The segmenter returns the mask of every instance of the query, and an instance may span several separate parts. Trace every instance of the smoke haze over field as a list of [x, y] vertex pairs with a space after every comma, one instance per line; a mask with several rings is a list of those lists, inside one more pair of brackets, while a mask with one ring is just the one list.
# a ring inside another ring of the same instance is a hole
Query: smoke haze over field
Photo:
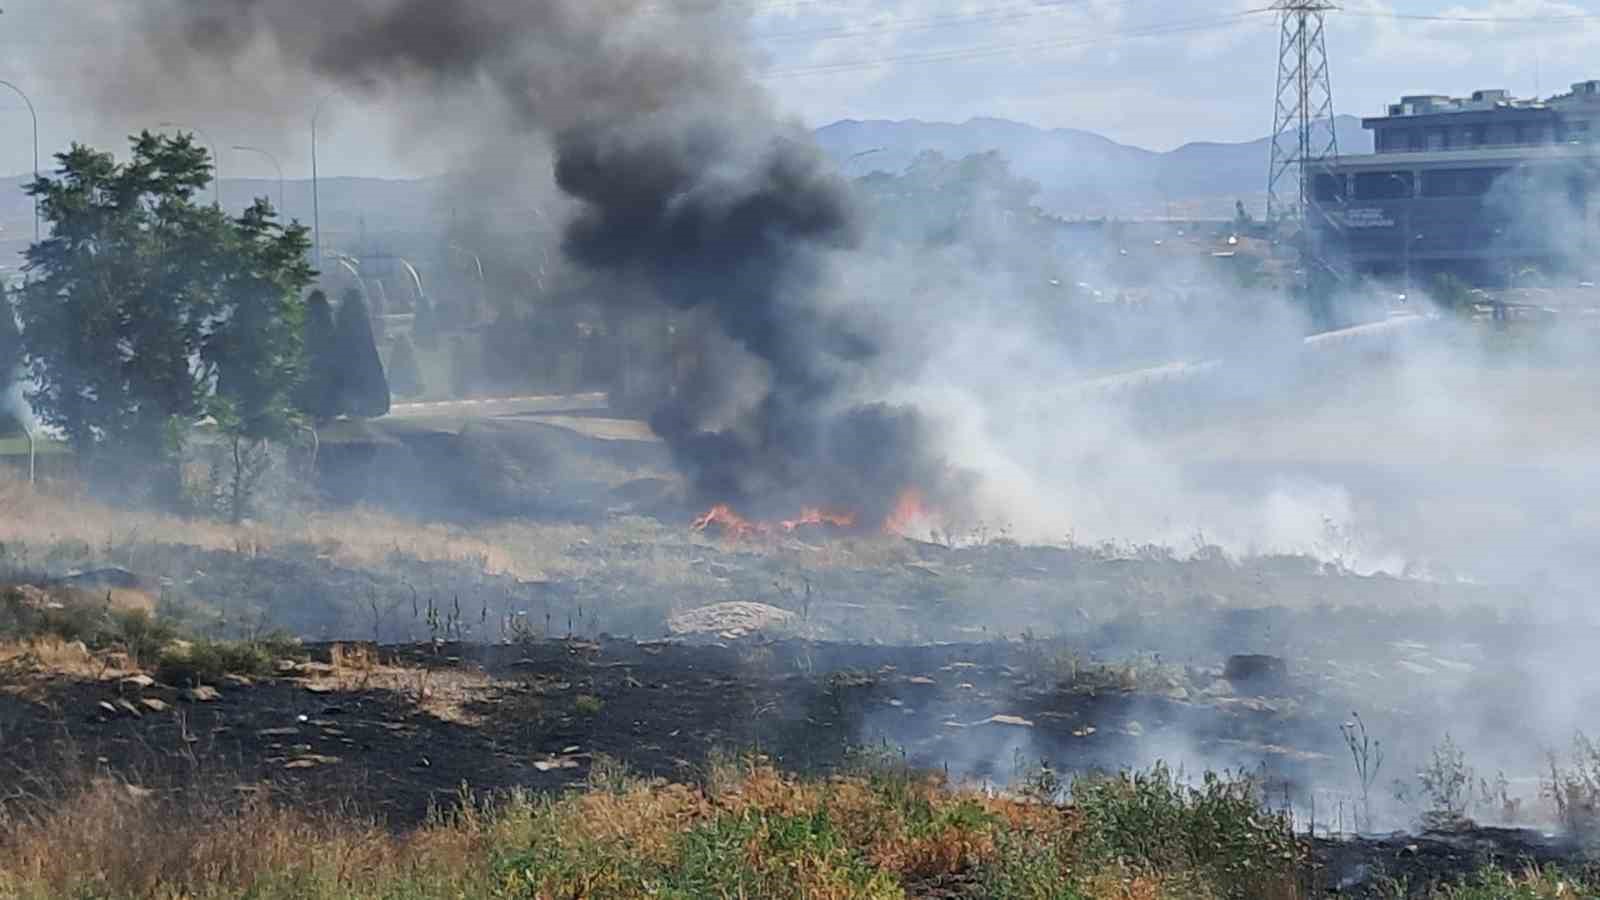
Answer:
[[[875, 339], [817, 301], [819, 257], [855, 241], [855, 218], [844, 187], [799, 126], [781, 120], [749, 73], [732, 14], [701, 4], [645, 4], [631, 0], [529, 3], [488, 0], [445, 4], [399, 0], [343, 3], [169, 0], [142, 5], [139, 25], [101, 102], [113, 106], [240, 77], [269, 87], [244, 101], [255, 113], [282, 115], [296, 106], [279, 89], [317, 83], [368, 97], [420, 94], [424, 109], [409, 126], [408, 140], [466, 142], [457, 170], [506, 169], [543, 161], [540, 144], [553, 151], [553, 177], [570, 211], [562, 243], [569, 261], [609, 277], [613, 294], [628, 297], [638, 287], [675, 308], [706, 308], [723, 333], [764, 365], [765, 387], [732, 423], [711, 421], [710, 411], [722, 412], [728, 388], [707, 380], [708, 395], [681, 394], [654, 420], [708, 499], [750, 502], [853, 503], [869, 518], [887, 515], [898, 487], [881, 481], [887, 471], [939, 478], [913, 412], [874, 405], [846, 408], [842, 390], [878, 349]], [[190, 110], [219, 98], [172, 98]], [[483, 105], [462, 116], [453, 105]]]
[[[568, 265], [594, 276], [593, 292], [623, 317], [658, 304], [715, 326], [704, 371], [653, 410], [650, 423], [703, 503], [733, 503], [748, 517], [791, 516], [804, 506], [845, 507], [875, 528], [907, 487], [920, 487], [954, 536], [1003, 530], [1026, 541], [1112, 544], [1117, 554], [1161, 556], [1146, 544], [1200, 551], [1206, 564], [1258, 553], [1306, 553], [1331, 564], [1289, 584], [1312, 585], [1283, 605], [1318, 606], [1323, 574], [1374, 571], [1483, 579], [1517, 587], [1495, 596], [1500, 609], [1547, 620], [1590, 618], [1600, 520], [1585, 506], [1600, 490], [1593, 340], [1547, 340], [1528, 358], [1576, 362], [1572, 376], [1531, 364], [1508, 367], [1470, 326], [1412, 320], [1350, 344], [1305, 346], [1312, 319], [1288, 297], [1201, 262], [1120, 237], [1032, 229], [1016, 188], [983, 181], [941, 219], [915, 201], [879, 214], [911, 218], [913, 237], [896, 236], [754, 79], [741, 15], [722, 3], [627, 0], [141, 0], [80, 24], [107, 49], [84, 73], [60, 72], [104, 110], [205, 123], [268, 119], [299, 130], [315, 100], [337, 91], [345, 108], [368, 102], [407, 103], [399, 128], [374, 140], [448, 163], [461, 189], [450, 201], [513, 256], [535, 217], [559, 239], [526, 249], [529, 268]], [[1525, 766], [1494, 732], [1504, 708], [1552, 735], [1577, 719], [1597, 688], [1558, 684], [1561, 664], [1591, 651], [1579, 636], [1487, 704], [1468, 709], [1465, 739]], [[1244, 633], [1209, 617], [1236, 598], [1184, 595], [1185, 583], [1157, 609], [1128, 610], [1129, 627], [1214, 625], [1233, 651], [1275, 650], [1305, 635]], [[1055, 625], [1024, 620], [999, 596], [985, 613], [984, 635]], [[1473, 635], [1447, 660], [1488, 681], [1498, 664]], [[1191, 367], [1125, 383], [1082, 387], [1107, 373], [1179, 360]], [[1567, 234], [1571, 209], [1528, 208], [1522, 218], [1548, 233]], [[1340, 305], [1369, 317], [1384, 286], [1352, 286]], [[1041, 595], [1059, 588], [1021, 564], [1008, 578]], [[1185, 653], [1213, 656], [1223, 640], [1179, 634]], [[929, 596], [958, 591], [965, 576], [950, 568]], [[1143, 291], [1155, 300], [1117, 303], [1117, 294]], [[960, 193], [934, 178], [929, 197]], [[1189, 753], [1178, 738], [1151, 751]], [[1384, 683], [1361, 672], [1354, 692]], [[1413, 638], [1436, 632], [1422, 617]], [[1475, 682], [1459, 696], [1488, 696]], [[1070, 622], [1070, 598], [1055, 609]]]
[[[744, 14], [727, 5], [699, 3], [362, 0], [329, 7], [306, 0], [152, 0], [79, 24], [114, 49], [83, 74], [62, 72], [105, 109], [226, 123], [238, 116], [300, 124], [312, 99], [337, 91], [353, 103], [403, 101], [414, 106], [388, 144], [448, 158], [490, 228], [515, 228], [518, 208], [536, 209], [561, 230], [565, 262], [602, 274], [610, 302], [632, 306], [641, 294], [671, 306], [706, 312], [722, 333], [707, 373], [654, 413], [652, 422], [706, 500], [744, 503], [752, 515], [792, 514], [801, 504], [856, 505], [867, 520], [880, 518], [905, 484], [958, 486], [944, 460], [979, 473], [978, 505], [961, 516], [1033, 538], [1188, 543], [1201, 535], [1237, 552], [1278, 549], [1325, 553], [1364, 526], [1384, 535], [1361, 555], [1368, 565], [1399, 568], [1425, 553], [1385, 546], [1391, 526], [1327, 469], [1277, 470], [1244, 498], [1215, 471], [1195, 471], [1194, 438], [1176, 447], [1143, 432], [1126, 396], [1083, 398], [1062, 387], [1102, 373], [1092, 351], [1110, 347], [1149, 361], [1231, 361], [1177, 404], [1195, 410], [1220, 400], [1257, 400], [1296, 381], [1301, 362], [1262, 349], [1293, 346], [1310, 326], [1286, 297], [1225, 284], [1218, 273], [1152, 262], [1156, 286], [1189, 293], [1218, 308], [1200, 316], [1161, 307], [1127, 319], [1105, 318], [1092, 338], [1073, 334], [1087, 319], [1062, 324], [1035, 291], [1045, 280], [1086, 281], [1114, 294], [1125, 277], [1086, 258], [1044, 272], [1037, 260], [1072, 248], [1047, 248], [1009, 219], [998, 198], [977, 195], [950, 244], [933, 250], [885, 241], [799, 127], [785, 120], [753, 77]], [[1390, 398], [1396, 422], [1414, 408], [1442, 432], [1477, 433], [1499, 414], [1431, 389], [1436, 357], [1401, 378], [1416, 390]], [[1227, 447], [1236, 434], [1209, 446], [1211, 461], [1255, 447]], [[1477, 359], [1447, 354], [1450, 364], [1473, 366]]]

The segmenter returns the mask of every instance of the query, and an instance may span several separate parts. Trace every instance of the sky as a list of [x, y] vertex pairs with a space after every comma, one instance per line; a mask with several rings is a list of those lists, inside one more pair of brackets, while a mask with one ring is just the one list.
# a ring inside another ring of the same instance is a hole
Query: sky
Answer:
[[[1247, 141], [1270, 132], [1279, 33], [1267, 0], [1225, 0], [1203, 4], [1165, 0], [748, 0], [748, 54], [781, 109], [814, 127], [850, 117], [958, 121], [981, 115], [1008, 118], [1042, 127], [1087, 129], [1136, 146], [1163, 151], [1191, 141]], [[1374, 116], [1402, 93], [1464, 94], [1480, 88], [1506, 88], [1518, 96], [1551, 95], [1577, 81], [1600, 77], [1600, 61], [1591, 53], [1600, 34], [1600, 0], [1493, 0], [1459, 3], [1350, 0], [1328, 15], [1327, 37], [1337, 113]], [[115, 75], [95, 65], [107, 55], [73, 30], [81, 16], [103, 21], [141, 0], [0, 0], [0, 76], [27, 91], [38, 109], [44, 159], [73, 140], [118, 147], [124, 134], [167, 121], [195, 130], [218, 150], [224, 177], [268, 177], [275, 171], [267, 157], [233, 148], [252, 145], [272, 152], [290, 178], [310, 175], [310, 114], [319, 97], [306, 95], [303, 126], [191, 121], [180, 104], [126, 114], [88, 108], [80, 80]], [[391, 141], [391, 110], [335, 95], [325, 108], [318, 147], [321, 174], [403, 177], [431, 174], [449, 165], [446, 156]], [[28, 115], [19, 98], [0, 87], [0, 174], [21, 174], [32, 166]]]

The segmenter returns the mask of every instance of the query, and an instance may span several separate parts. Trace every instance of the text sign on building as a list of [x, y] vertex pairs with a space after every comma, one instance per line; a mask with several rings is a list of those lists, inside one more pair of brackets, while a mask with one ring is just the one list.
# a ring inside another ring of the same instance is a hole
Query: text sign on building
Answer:
[[1355, 229], [1386, 228], [1395, 227], [1396, 223], [1383, 209], [1351, 209], [1336, 214], [1345, 228]]

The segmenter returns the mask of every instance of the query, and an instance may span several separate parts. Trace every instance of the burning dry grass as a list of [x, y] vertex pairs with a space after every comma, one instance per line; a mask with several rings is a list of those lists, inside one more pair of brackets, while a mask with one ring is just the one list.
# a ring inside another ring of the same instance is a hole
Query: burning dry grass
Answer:
[[[582, 577], [619, 562], [595, 559], [594, 548], [650, 546], [634, 563], [646, 574], [668, 580], [694, 581], [681, 554], [661, 553], [660, 548], [713, 543], [695, 533], [687, 522], [677, 528], [640, 517], [611, 520], [603, 526], [506, 520], [464, 526], [420, 521], [364, 508], [330, 511], [309, 510], [282, 522], [233, 525], [214, 520], [135, 510], [100, 503], [85, 495], [80, 487], [63, 481], [36, 488], [0, 472], [0, 544], [18, 547], [75, 544], [113, 556], [117, 547], [146, 542], [257, 556], [271, 555], [287, 547], [312, 547], [318, 555], [345, 566], [380, 566], [398, 553], [426, 562], [468, 562], [488, 572], [532, 581]], [[859, 538], [805, 546], [808, 563], [828, 567], [873, 566], [898, 540]], [[775, 545], [746, 548], [774, 554], [799, 552]]]

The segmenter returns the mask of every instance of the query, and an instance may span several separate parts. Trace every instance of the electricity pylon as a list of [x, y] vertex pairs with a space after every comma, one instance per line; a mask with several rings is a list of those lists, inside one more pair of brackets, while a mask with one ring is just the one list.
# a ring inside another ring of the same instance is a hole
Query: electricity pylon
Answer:
[[[1337, 160], [1338, 152], [1331, 83], [1325, 38], [1325, 12], [1338, 8], [1327, 0], [1277, 0], [1271, 8], [1280, 12], [1280, 40], [1274, 125], [1268, 184], [1267, 221], [1290, 216], [1303, 223], [1314, 202], [1314, 174]], [[1314, 129], [1319, 123], [1326, 122], [1327, 135], [1318, 135]], [[1297, 182], [1296, 192], [1290, 195], [1288, 180]]]

